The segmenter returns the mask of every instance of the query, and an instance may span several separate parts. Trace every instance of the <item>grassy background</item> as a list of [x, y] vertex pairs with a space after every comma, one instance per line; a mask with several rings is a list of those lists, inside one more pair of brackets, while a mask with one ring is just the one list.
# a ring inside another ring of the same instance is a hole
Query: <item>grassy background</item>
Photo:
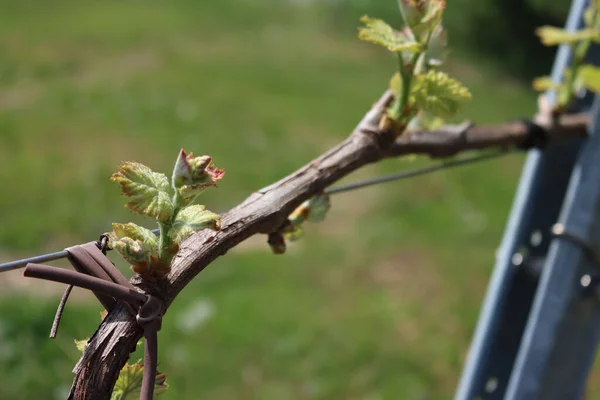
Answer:
[[[210, 156], [228, 172], [219, 189], [207, 192], [201, 200], [212, 210], [222, 212], [243, 200], [251, 192], [287, 174], [343, 139], [386, 86], [395, 64], [390, 55], [356, 39], [356, 16], [363, 12], [380, 15], [387, 9], [367, 2], [255, 1], [61, 1], [1, 0], [0, 23], [0, 184], [5, 188], [0, 198], [0, 262], [93, 240], [110, 228], [110, 221], [143, 221], [124, 210], [117, 186], [107, 179], [122, 160], [137, 160], [159, 171], [169, 171], [180, 147]], [[168, 374], [171, 387], [163, 399], [423, 399], [446, 399], [452, 396], [467, 350], [523, 160], [522, 155], [337, 196], [325, 223], [307, 226], [307, 237], [291, 247], [285, 256], [271, 255], [264, 236], [251, 239], [205, 270], [172, 305], [160, 335], [160, 369]], [[67, 308], [58, 339], [51, 341], [46, 338], [62, 286], [23, 280], [19, 271], [0, 276], [0, 399], [64, 398], [78, 354], [71, 340], [91, 334], [98, 323], [100, 307], [90, 295], [79, 291]], [[475, 99], [462, 114], [478, 122], [493, 122], [529, 115], [535, 110], [535, 96], [519, 77], [500, 72], [491, 62], [465, 56], [468, 51], [459, 45], [449, 69], [470, 86]], [[349, 181], [426, 163], [390, 160], [357, 172]]]

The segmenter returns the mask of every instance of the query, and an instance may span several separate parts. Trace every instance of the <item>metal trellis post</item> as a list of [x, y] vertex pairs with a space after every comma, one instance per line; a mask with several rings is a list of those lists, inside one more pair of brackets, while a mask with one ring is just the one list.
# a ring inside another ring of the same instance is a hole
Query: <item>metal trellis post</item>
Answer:
[[[572, 230], [585, 240], [600, 239], [600, 221], [600, 133], [586, 143], [584, 151], [579, 155], [583, 140], [576, 140], [547, 148], [543, 151], [533, 150], [529, 153], [494, 269], [464, 370], [454, 400], [489, 399], [574, 399], [581, 395], [591, 362], [600, 330], [600, 304], [590, 296], [584, 297], [578, 286], [583, 275], [585, 284], [593, 285], [590, 262], [585, 257], [585, 251], [563, 238], [552, 240], [550, 233], [553, 226], [560, 218], [567, 230]], [[586, 4], [586, 0], [573, 0], [566, 29], [579, 28]], [[552, 74], [555, 81], [560, 79], [570, 59], [569, 48], [561, 47], [558, 52]], [[589, 97], [575, 104], [576, 111], [584, 111], [589, 106]], [[594, 121], [600, 118], [600, 101], [593, 109]], [[592, 56], [599, 56], [594, 48]]]

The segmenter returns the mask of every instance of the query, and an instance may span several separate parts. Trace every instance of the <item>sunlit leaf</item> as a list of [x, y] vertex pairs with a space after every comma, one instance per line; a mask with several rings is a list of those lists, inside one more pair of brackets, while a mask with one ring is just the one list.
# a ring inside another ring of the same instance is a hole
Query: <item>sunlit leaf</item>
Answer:
[[194, 232], [204, 229], [219, 230], [220, 228], [221, 219], [219, 215], [205, 209], [205, 206], [199, 205], [190, 205], [180, 210], [176, 217], [170, 230], [169, 235], [175, 242], [179, 244], [182, 242]]
[[561, 28], [550, 26], [543, 26], [537, 29], [536, 28], [536, 33], [540, 38], [543, 44], [547, 46], [550, 46], [562, 44], [574, 44], [580, 41], [589, 40], [600, 41], [600, 33], [593, 29], [585, 29], [577, 31], [567, 31]]
[[158, 257], [157, 254], [157, 246], [154, 244], [145, 242], [127, 237], [123, 237], [119, 239], [113, 238], [109, 239], [109, 245], [127, 261], [133, 265], [144, 268], [152, 264], [152, 260]]
[[442, 17], [446, 4], [446, 0], [398, 0], [399, 7], [406, 24], [417, 38], [423, 39], [433, 30], [441, 23]]
[[136, 272], [144, 271], [148, 268], [152, 268], [158, 260], [158, 243], [157, 236], [147, 229], [132, 223], [124, 224], [113, 223], [113, 230], [109, 235], [108, 245], [121, 255], [123, 258], [131, 264]]
[[414, 27], [415, 34], [422, 36], [432, 31], [441, 23], [443, 14], [446, 4], [446, 0], [428, 0], [426, 9], [425, 13], [418, 26]]
[[443, 117], [451, 117], [458, 111], [464, 102], [471, 100], [471, 94], [467, 88], [461, 83], [442, 72], [430, 70], [427, 74], [415, 76], [415, 83], [411, 91], [411, 94], [415, 103], [419, 108], [436, 116]]
[[[115, 385], [111, 396], [111, 400], [135, 400], [139, 399], [143, 378], [144, 365], [138, 363], [133, 364], [126, 364], [120, 372], [119, 376]], [[168, 385], [166, 381], [166, 375], [157, 371], [156, 375], [154, 389], [154, 396], [158, 396], [164, 393], [168, 389]]]
[[582, 86], [594, 92], [600, 92], [600, 68], [592, 65], [584, 65], [579, 68], [577, 77], [580, 82]]
[[210, 156], [206, 156], [194, 157], [192, 153], [186, 154], [185, 149], [181, 149], [173, 171], [172, 180], [173, 188], [178, 191], [184, 204], [189, 204], [203, 191], [207, 188], [217, 186], [217, 182], [224, 177], [225, 171], [215, 167]]
[[76, 348], [81, 352], [83, 353], [87, 348], [89, 344], [89, 338], [85, 338], [87, 339], [79, 340], [76, 339], [74, 340]]
[[359, 37], [360, 39], [384, 46], [390, 50], [396, 52], [405, 50], [412, 52], [418, 52], [422, 50], [422, 46], [420, 43], [413, 41], [407, 41], [406, 36], [395, 30], [385, 22], [379, 19], [371, 18], [367, 16], [363, 16], [361, 20], [366, 26], [359, 28]]
[[133, 211], [140, 214], [152, 217], [160, 221], [166, 221], [171, 218], [174, 210], [170, 194], [171, 189], [167, 177], [163, 174], [154, 172], [149, 168], [139, 163], [131, 162], [125, 162], [120, 166], [120, 170], [111, 176], [111, 180], [120, 184], [123, 194], [132, 199], [125, 205]]
[[157, 237], [152, 231], [143, 227], [137, 225], [133, 223], [122, 224], [118, 223], [112, 223], [113, 231], [113, 235], [109, 236], [115, 239], [120, 239], [124, 237], [129, 237], [135, 240], [142, 241], [154, 246], [158, 246]]
[[544, 91], [559, 88], [557, 87], [561, 85], [555, 83], [550, 76], [540, 76], [542, 77], [538, 77], [533, 80], [532, 85], [533, 89], [537, 91]]

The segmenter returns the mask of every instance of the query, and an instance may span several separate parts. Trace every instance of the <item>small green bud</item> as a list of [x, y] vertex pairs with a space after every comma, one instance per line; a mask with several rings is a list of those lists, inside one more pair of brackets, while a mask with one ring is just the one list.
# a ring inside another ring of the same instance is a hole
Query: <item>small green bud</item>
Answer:
[[327, 194], [321, 193], [304, 202], [293, 211], [288, 218], [291, 224], [295, 226], [298, 226], [307, 220], [314, 222], [319, 222], [324, 219], [331, 206], [330, 198]]

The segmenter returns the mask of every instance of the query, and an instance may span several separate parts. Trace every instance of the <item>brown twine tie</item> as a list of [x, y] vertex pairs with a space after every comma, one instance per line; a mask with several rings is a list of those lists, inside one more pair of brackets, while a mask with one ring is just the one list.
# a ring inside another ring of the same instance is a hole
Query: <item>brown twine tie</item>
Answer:
[[137, 323], [144, 329], [144, 370], [140, 400], [152, 400], [156, 373], [158, 352], [157, 333], [160, 329], [164, 310], [162, 301], [156, 296], [140, 293], [133, 286], [101, 251], [99, 243], [91, 242], [86, 244], [71, 247], [66, 249], [69, 254], [69, 260], [77, 272], [45, 265], [28, 263], [24, 272], [24, 276], [69, 284], [59, 305], [52, 328], [51, 337], [56, 334], [63, 309], [73, 286], [91, 290], [108, 312], [112, 310], [119, 301], [135, 316]]

